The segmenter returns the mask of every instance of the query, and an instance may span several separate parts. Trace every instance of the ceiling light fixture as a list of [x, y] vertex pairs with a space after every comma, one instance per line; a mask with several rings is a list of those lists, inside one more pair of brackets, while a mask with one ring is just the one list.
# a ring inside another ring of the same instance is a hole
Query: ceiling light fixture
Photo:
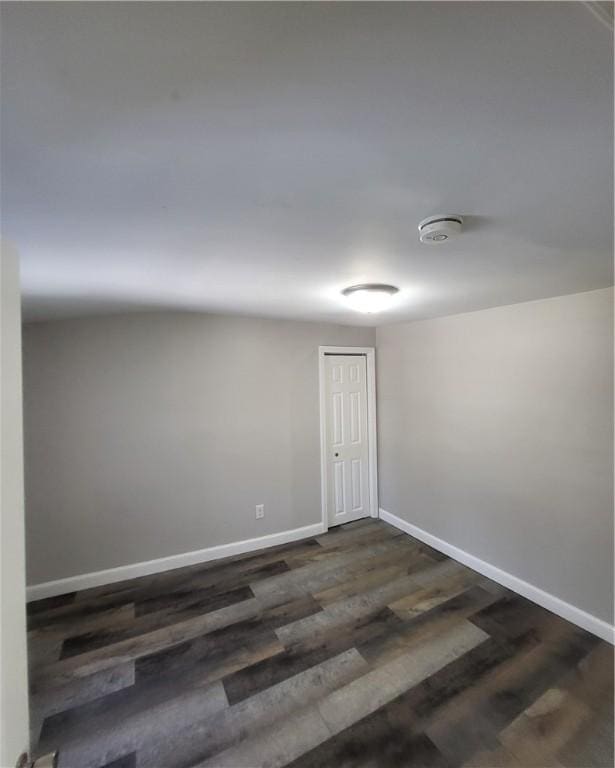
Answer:
[[394, 297], [399, 291], [397, 287], [391, 285], [374, 283], [367, 283], [348, 287], [341, 292], [351, 307], [356, 310], [363, 313], [375, 313], [380, 312], [388, 308], [392, 304]]

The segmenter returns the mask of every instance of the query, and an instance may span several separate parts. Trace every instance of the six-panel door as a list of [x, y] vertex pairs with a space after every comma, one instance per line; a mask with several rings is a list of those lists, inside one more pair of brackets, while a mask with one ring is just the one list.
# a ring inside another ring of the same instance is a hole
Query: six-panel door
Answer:
[[338, 525], [370, 515], [368, 458], [367, 379], [366, 357], [362, 355], [326, 355], [325, 360], [326, 388], [327, 503], [329, 526]]

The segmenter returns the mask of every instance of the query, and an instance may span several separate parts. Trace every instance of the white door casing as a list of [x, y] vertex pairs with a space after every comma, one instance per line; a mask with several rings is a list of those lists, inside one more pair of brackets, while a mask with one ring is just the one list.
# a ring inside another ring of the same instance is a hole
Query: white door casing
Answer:
[[325, 424], [327, 475], [327, 521], [329, 526], [338, 525], [371, 515], [370, 500], [368, 412], [367, 395], [367, 363], [365, 355], [330, 355], [325, 355]]

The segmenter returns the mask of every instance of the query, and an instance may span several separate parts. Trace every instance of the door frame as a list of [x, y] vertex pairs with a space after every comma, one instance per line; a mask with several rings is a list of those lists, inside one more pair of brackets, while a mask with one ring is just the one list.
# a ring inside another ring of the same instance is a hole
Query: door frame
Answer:
[[375, 347], [337, 346], [319, 346], [318, 350], [319, 366], [319, 391], [320, 453], [321, 479], [321, 507], [323, 530], [327, 531], [329, 527], [327, 501], [328, 475], [327, 471], [326, 418], [326, 382], [325, 359], [326, 355], [364, 355], [366, 359], [367, 411], [368, 437], [368, 468], [370, 511], [370, 516], [376, 519], [379, 515], [378, 496], [377, 444], [376, 384], [375, 365]]

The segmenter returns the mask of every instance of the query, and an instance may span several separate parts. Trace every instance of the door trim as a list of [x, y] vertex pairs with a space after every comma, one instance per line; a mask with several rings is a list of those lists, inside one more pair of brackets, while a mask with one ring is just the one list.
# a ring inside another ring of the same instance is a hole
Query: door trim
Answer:
[[368, 462], [369, 496], [370, 515], [375, 518], [379, 517], [378, 494], [377, 449], [376, 381], [375, 370], [375, 347], [334, 346], [319, 346], [318, 350], [319, 360], [319, 398], [321, 489], [321, 507], [322, 521], [325, 531], [328, 530], [327, 489], [328, 484], [326, 452], [326, 385], [325, 356], [330, 355], [366, 355], [367, 382]]

